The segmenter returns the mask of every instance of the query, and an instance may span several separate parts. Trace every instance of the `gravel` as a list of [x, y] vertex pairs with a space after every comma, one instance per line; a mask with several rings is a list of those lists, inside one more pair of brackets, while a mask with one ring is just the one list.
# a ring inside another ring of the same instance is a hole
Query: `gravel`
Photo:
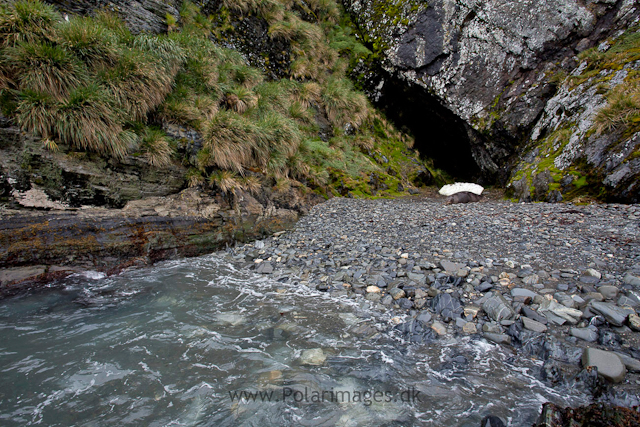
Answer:
[[[640, 303], [640, 208], [634, 205], [518, 204], [494, 200], [462, 205], [445, 205], [443, 199], [419, 198], [392, 200], [364, 200], [336, 198], [315, 207], [298, 222], [294, 230], [256, 242], [229, 249], [229, 254], [236, 263], [260, 273], [272, 275], [274, 279], [327, 292], [338, 298], [362, 298], [369, 307], [394, 316], [395, 330], [405, 334], [410, 342], [425, 342], [435, 339], [423, 331], [433, 330], [439, 335], [458, 336], [471, 335], [516, 348], [529, 354], [563, 363], [571, 369], [580, 369], [579, 356], [586, 346], [622, 353], [632, 362], [640, 357], [640, 334], [631, 330], [640, 328], [636, 310]], [[640, 379], [627, 374], [626, 384], [637, 390]], [[602, 339], [593, 343], [598, 330]]]

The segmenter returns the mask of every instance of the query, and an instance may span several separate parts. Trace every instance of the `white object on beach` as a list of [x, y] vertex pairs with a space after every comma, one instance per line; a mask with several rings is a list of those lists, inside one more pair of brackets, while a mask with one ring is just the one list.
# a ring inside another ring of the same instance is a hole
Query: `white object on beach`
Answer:
[[484, 189], [483, 187], [477, 184], [469, 183], [456, 183], [450, 184], [444, 186], [439, 190], [439, 194], [446, 196], [450, 196], [457, 193], [462, 192], [470, 192], [479, 195], [481, 195]]

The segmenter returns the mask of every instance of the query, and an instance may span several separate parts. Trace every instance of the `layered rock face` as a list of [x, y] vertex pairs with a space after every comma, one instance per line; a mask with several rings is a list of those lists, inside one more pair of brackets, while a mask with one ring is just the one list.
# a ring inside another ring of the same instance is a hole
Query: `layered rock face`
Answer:
[[97, 270], [109, 273], [131, 266], [151, 264], [159, 260], [206, 254], [238, 241], [248, 241], [291, 227], [304, 212], [323, 199], [313, 193], [306, 194], [294, 187], [278, 190], [264, 187], [256, 196], [238, 189], [227, 196], [198, 188], [185, 188], [184, 169], [175, 164], [159, 169], [145, 164], [143, 159], [130, 156], [120, 162], [110, 162], [85, 153], [71, 152], [67, 153], [47, 151], [40, 140], [25, 134], [6, 120], [0, 122], [0, 204], [0, 279], [0, 297], [13, 294], [38, 283], [45, 283], [81, 270]]
[[[366, 40], [381, 54], [383, 67], [390, 75], [403, 81], [414, 90], [424, 90], [464, 122], [473, 156], [485, 176], [492, 176], [504, 183], [508, 181], [522, 153], [550, 132], [551, 115], [557, 114], [557, 108], [549, 107], [566, 101], [555, 96], [559, 85], [557, 75], [563, 71], [570, 74], [581, 64], [575, 54], [597, 45], [608, 37], [619, 36], [621, 31], [637, 24], [638, 12], [635, 2], [627, 0], [611, 1], [468, 1], [437, 0], [428, 2], [387, 0], [345, 0], [345, 4]], [[384, 95], [384, 81], [381, 77], [372, 87], [376, 87], [373, 97]], [[584, 104], [590, 94], [576, 93], [573, 101]], [[599, 167], [607, 160], [599, 159], [594, 166]], [[433, 145], [446, 144], [446, 141], [432, 141]], [[567, 116], [562, 119], [566, 122], [573, 120]], [[598, 111], [591, 108], [591, 115]], [[620, 193], [612, 187], [612, 193]]]
[[167, 14], [176, 18], [180, 17], [178, 9], [182, 2], [178, 0], [94, 0], [87, 1], [69, 0], [49, 0], [46, 2], [55, 6], [62, 12], [80, 15], [90, 15], [99, 10], [105, 10], [114, 12], [127, 23], [128, 27], [135, 33], [142, 32], [160, 33], [167, 31]]

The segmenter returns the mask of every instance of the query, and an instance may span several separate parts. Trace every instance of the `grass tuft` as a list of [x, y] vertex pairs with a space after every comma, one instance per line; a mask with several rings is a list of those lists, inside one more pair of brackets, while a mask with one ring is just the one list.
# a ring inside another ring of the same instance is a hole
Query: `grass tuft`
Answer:
[[171, 162], [171, 158], [174, 151], [171, 147], [170, 142], [165, 133], [159, 130], [149, 129], [147, 128], [142, 136], [141, 141], [140, 148], [145, 158], [152, 166], [159, 167], [163, 167], [168, 166]]
[[51, 36], [55, 23], [60, 21], [61, 17], [52, 6], [35, 0], [26, 0], [0, 6], [0, 47], [13, 46], [22, 42], [32, 42], [42, 39], [47, 39]]

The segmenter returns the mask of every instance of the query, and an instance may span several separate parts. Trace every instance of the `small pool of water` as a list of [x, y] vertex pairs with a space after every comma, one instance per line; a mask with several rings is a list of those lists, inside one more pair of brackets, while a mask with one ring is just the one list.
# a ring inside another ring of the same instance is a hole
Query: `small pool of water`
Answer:
[[484, 415], [493, 414], [509, 421], [513, 426], [533, 424], [544, 401], [573, 406], [586, 402], [586, 397], [570, 390], [549, 388], [535, 378], [542, 364], [475, 337], [449, 337], [428, 345], [409, 344], [396, 332], [389, 318], [371, 311], [364, 300], [336, 299], [300, 285], [276, 282], [233, 267], [220, 253], [207, 256], [170, 262], [108, 278], [87, 274], [69, 278], [60, 287], [35, 294], [0, 301], [0, 425], [94, 426], [117, 425], [174, 426], [263, 426], [271, 425], [338, 426], [386, 425], [479, 426]]

